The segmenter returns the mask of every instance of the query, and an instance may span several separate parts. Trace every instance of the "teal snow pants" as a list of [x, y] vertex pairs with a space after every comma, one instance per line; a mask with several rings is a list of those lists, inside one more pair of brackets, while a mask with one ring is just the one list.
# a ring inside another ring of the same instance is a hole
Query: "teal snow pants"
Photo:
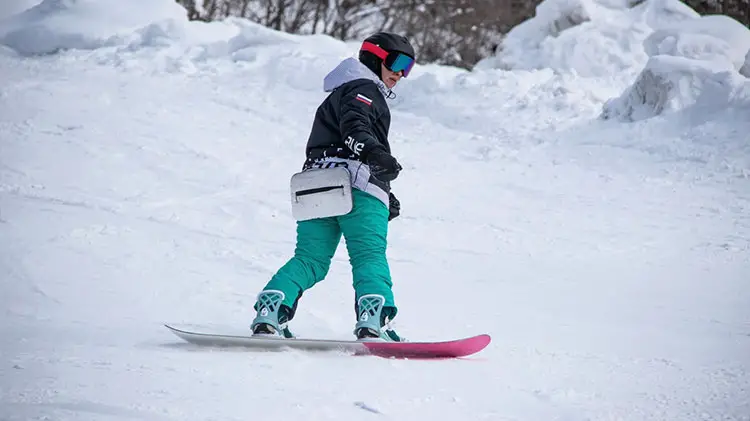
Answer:
[[297, 301], [304, 291], [312, 287], [327, 276], [332, 258], [343, 234], [345, 240], [353, 275], [353, 285], [355, 292], [355, 304], [361, 296], [368, 294], [379, 294], [385, 298], [385, 307], [392, 307], [392, 319], [397, 312], [392, 293], [392, 283], [389, 266], [386, 257], [387, 235], [389, 211], [386, 205], [374, 196], [353, 188], [353, 210], [345, 215], [297, 222], [297, 241], [294, 255], [286, 264], [282, 266], [265, 287], [264, 290], [279, 290], [285, 293], [284, 304], [296, 311]]

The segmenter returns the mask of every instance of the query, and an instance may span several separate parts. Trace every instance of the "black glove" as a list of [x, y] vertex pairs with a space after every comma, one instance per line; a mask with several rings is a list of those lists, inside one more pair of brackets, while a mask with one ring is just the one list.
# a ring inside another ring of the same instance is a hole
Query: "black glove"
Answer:
[[366, 159], [366, 162], [370, 169], [371, 174], [380, 180], [385, 182], [389, 182], [395, 180], [402, 168], [401, 166], [393, 156], [382, 149], [376, 149], [369, 153]]
[[390, 221], [400, 215], [400, 203], [393, 193], [389, 193], [389, 216], [388, 221]]

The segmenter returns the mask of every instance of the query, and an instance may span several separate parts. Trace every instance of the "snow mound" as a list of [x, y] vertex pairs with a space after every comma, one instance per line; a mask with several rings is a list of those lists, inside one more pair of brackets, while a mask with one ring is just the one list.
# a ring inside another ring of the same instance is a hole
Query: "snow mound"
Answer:
[[750, 52], [749, 50], [747, 54], [746, 54], [743, 66], [740, 69], [740, 74], [744, 75], [746, 77], [750, 78]]
[[298, 36], [274, 30], [259, 24], [243, 19], [231, 18], [224, 21], [224, 24], [233, 27], [232, 33], [225, 37], [219, 38], [209, 42], [205, 36], [196, 36], [196, 42], [200, 44], [201, 53], [199, 57], [203, 59], [210, 58], [217, 58], [229, 56], [236, 60], [251, 60], [254, 56], [251, 50], [255, 47], [299, 42], [302, 40]]
[[18, 54], [12, 49], [8, 47], [1, 45], [0, 46], [0, 57], [4, 56], [7, 57], [16, 57]]
[[604, 119], [616, 118], [626, 121], [635, 121], [645, 119], [668, 112], [680, 111], [693, 106], [699, 106], [703, 109], [707, 110], [724, 108], [733, 104], [738, 105], [745, 103], [750, 99], [748, 95], [749, 82], [730, 67], [718, 62], [691, 59], [666, 55], [659, 55], [651, 58], [633, 85], [618, 98], [609, 101], [605, 104], [602, 115]]
[[160, 21], [171, 20], [178, 22], [187, 22], [186, 10], [172, 0], [132, 0], [125, 2], [118, 0], [45, 0], [39, 4], [0, 23], [0, 43], [24, 55], [48, 54], [65, 49], [94, 49], [110, 44], [122, 34], [130, 34], [139, 29]]
[[195, 60], [230, 57], [236, 60], [252, 57], [247, 50], [256, 47], [301, 42], [300, 37], [271, 29], [245, 19], [229, 18], [219, 22], [206, 23], [200, 22], [188, 22], [171, 19], [155, 22], [131, 32], [113, 37], [108, 40], [107, 44], [125, 46], [132, 51], [140, 47], [164, 47], [179, 44], [191, 52], [180, 50], [177, 55], [184, 54]]
[[568, 72], [587, 77], [610, 77], [614, 75], [632, 81], [648, 59], [643, 47], [643, 41], [655, 28], [696, 17], [697, 13], [677, 0], [661, 0], [642, 3], [616, 0], [545, 0], [536, 8], [536, 16], [513, 28], [503, 40], [495, 55], [479, 62], [475, 69], [499, 68], [509, 70], [528, 70], [550, 68], [559, 72]]
[[663, 29], [657, 30], [645, 40], [644, 45], [648, 56], [669, 55], [709, 61], [722, 60], [727, 60], [738, 70], [743, 66], [746, 55], [750, 49], [750, 30], [736, 20], [724, 15], [713, 15], [691, 20]]
[[12, 16], [22, 12], [40, 3], [42, 0], [2, 0], [2, 7], [0, 7], [0, 21], [4, 20]]
[[642, 120], [665, 113], [680, 111], [695, 106], [704, 110], [717, 109], [733, 106], [743, 106], [747, 103], [748, 79], [741, 77], [740, 72], [747, 72], [746, 62], [750, 43], [750, 31], [736, 21], [726, 16], [705, 16], [656, 31], [645, 40], [644, 48], [651, 57], [634, 83], [619, 97], [606, 102], [601, 116], [606, 119], [615, 118], [626, 121]]
[[[680, 1], [668, 0], [646, 0], [645, 2], [641, 1], [640, 3], [645, 3], [645, 7], [643, 11], [643, 17], [646, 24], [651, 28], [656, 29], [660, 29], [665, 27], [669, 27], [682, 22], [699, 18], [700, 14], [684, 3]], [[639, 4], [639, 0], [635, 0], [634, 6]]]
[[214, 66], [209, 61], [227, 59], [237, 62], [252, 62], [268, 68], [284, 65], [319, 74], [315, 68], [320, 67], [318, 56], [327, 54], [335, 57], [346, 49], [345, 44], [326, 36], [300, 36], [277, 31], [245, 19], [232, 18], [210, 23], [187, 20], [185, 10], [172, 0], [134, 0], [126, 3], [119, 0], [44, 0], [41, 4], [0, 23], [0, 55], [31, 55], [52, 54], [65, 51], [75, 55], [77, 50], [86, 50], [86, 57], [100, 64], [145, 71], [194, 73], [198, 66]]

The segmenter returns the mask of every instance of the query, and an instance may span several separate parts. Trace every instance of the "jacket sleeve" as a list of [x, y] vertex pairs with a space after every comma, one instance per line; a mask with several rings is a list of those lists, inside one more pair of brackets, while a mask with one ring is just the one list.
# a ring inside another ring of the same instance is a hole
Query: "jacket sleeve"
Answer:
[[372, 128], [375, 123], [382, 113], [381, 108], [386, 106], [382, 95], [374, 83], [365, 83], [354, 87], [342, 95], [340, 106], [340, 130], [344, 142], [350, 150], [364, 161], [373, 150], [378, 149], [387, 150], [377, 139]]

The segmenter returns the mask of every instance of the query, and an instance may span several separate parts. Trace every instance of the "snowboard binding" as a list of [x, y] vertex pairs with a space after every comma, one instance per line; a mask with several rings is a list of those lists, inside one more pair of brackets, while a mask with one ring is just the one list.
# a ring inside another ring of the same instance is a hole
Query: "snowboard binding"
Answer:
[[251, 329], [254, 335], [275, 336], [286, 338], [294, 338], [294, 336], [287, 326], [290, 319], [291, 310], [288, 306], [281, 304], [286, 296], [282, 291], [272, 290], [267, 291], [262, 291], [258, 296], [255, 306], [257, 314], [251, 325]]
[[357, 309], [358, 321], [353, 332], [359, 341], [374, 341], [403, 342], [406, 340], [400, 337], [390, 326], [390, 322], [395, 310], [393, 307], [384, 307], [385, 301], [384, 296], [373, 294], [368, 294], [360, 297], [357, 303]]

